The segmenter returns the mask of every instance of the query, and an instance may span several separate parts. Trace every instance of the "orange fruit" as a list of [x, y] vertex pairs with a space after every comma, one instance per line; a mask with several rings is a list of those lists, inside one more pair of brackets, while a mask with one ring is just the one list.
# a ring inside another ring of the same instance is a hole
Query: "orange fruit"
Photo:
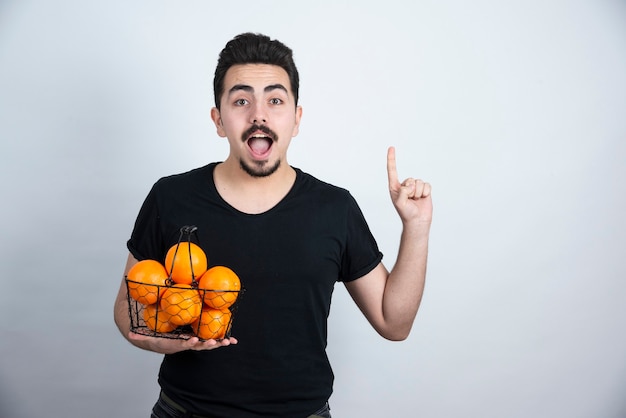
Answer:
[[223, 266], [214, 266], [205, 272], [201, 277], [198, 284], [198, 288], [203, 296], [203, 300], [206, 305], [212, 308], [219, 309], [229, 308], [236, 300], [241, 289], [241, 285], [239, 277], [230, 268]]
[[148, 305], [156, 303], [165, 286], [168, 274], [164, 266], [154, 260], [142, 260], [135, 264], [127, 273], [127, 280], [129, 294], [133, 299], [145, 305]]
[[146, 325], [150, 330], [155, 331], [161, 333], [168, 333], [172, 331], [178, 327], [169, 321], [171, 315], [165, 311], [161, 309], [159, 309], [159, 305], [155, 303], [145, 307], [143, 313], [143, 317]]
[[169, 322], [176, 325], [186, 325], [191, 323], [197, 319], [200, 315], [202, 307], [202, 299], [198, 291], [189, 285], [184, 284], [180, 284], [168, 288], [164, 291], [160, 302], [160, 306], [162, 310], [170, 315]]
[[193, 279], [197, 279], [207, 270], [208, 262], [207, 256], [199, 246], [191, 242], [184, 241], [174, 245], [167, 252], [165, 260], [165, 267], [174, 282], [180, 284], [191, 284]]
[[201, 316], [191, 324], [192, 329], [198, 337], [205, 340], [212, 339], [223, 339], [226, 335], [231, 323], [232, 313], [227, 309], [216, 309], [204, 306], [202, 310]]

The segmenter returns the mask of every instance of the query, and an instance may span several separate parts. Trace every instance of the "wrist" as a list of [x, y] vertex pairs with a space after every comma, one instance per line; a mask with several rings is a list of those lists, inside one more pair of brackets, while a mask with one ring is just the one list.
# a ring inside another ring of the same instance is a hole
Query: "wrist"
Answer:
[[421, 220], [415, 219], [417, 220], [413, 220], [403, 221], [402, 225], [403, 227], [403, 232], [408, 233], [412, 235], [425, 236], [427, 237], [430, 231], [431, 224], [431, 220]]

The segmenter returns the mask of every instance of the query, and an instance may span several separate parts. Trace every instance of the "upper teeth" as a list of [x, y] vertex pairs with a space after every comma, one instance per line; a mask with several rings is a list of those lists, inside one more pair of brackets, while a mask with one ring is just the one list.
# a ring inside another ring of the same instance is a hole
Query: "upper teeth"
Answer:
[[254, 134], [253, 137], [258, 138], [263, 138], [266, 136], [262, 134]]

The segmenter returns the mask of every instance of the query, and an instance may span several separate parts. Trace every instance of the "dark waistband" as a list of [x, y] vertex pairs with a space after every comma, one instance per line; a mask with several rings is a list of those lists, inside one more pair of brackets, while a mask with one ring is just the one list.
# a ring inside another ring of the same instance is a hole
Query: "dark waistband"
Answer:
[[[212, 418], [212, 417], [201, 415], [195, 414], [188, 411], [169, 397], [162, 391], [160, 393], [160, 398], [166, 403], [173, 408], [183, 413], [186, 417], [195, 418]], [[313, 415], [312, 415], [307, 418], [321, 417], [320, 413], [328, 413], [329, 409], [328, 401], [322, 408]]]
[[213, 418], [209, 416], [200, 415], [192, 413], [184, 408], [180, 405], [174, 401], [162, 391], [160, 393], [160, 398], [166, 403], [173, 408], [179, 411], [184, 414], [185, 417], [196, 418]]

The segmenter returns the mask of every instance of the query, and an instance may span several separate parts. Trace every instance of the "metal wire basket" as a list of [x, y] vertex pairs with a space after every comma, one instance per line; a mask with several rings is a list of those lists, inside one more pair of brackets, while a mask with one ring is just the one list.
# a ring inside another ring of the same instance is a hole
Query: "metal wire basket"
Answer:
[[[157, 283], [136, 281], [125, 276], [131, 331], [140, 334], [155, 337], [175, 339], [186, 339], [196, 336], [202, 340], [214, 339], [219, 340], [230, 337], [235, 311], [244, 289], [233, 290], [199, 288], [199, 280], [194, 271], [190, 255], [191, 277], [191, 284], [178, 284], [172, 279], [173, 263], [167, 278], [159, 278]], [[197, 229], [195, 226], [185, 226], [180, 229], [180, 236], [177, 244], [172, 249], [175, 255], [185, 245], [191, 245]], [[158, 268], [163, 270], [163, 277], [166, 273], [165, 266]]]

